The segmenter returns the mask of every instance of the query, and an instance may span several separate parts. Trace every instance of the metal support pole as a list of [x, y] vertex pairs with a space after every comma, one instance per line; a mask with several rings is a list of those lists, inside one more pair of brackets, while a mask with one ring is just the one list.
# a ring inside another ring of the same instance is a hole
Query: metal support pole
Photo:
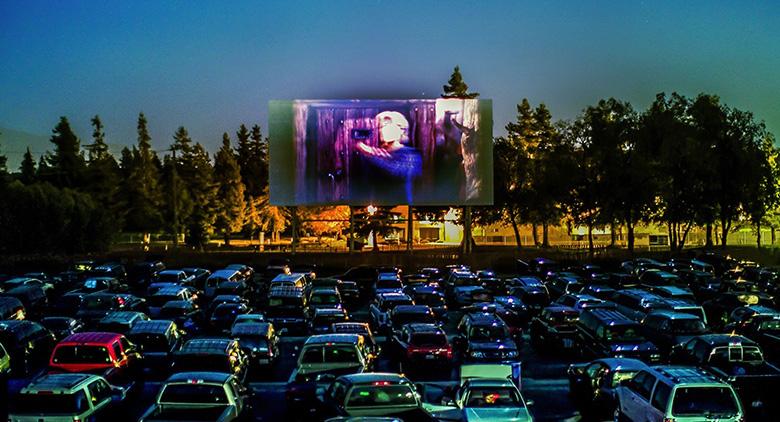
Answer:
[[408, 252], [412, 252], [413, 248], [413, 218], [412, 205], [408, 205], [407, 220], [407, 243], [406, 248]]
[[354, 213], [354, 208], [351, 206], [349, 206], [349, 228], [348, 241], [347, 239], [349, 252], [351, 255], [354, 251]]
[[297, 240], [298, 232], [298, 218], [297, 207], [292, 207], [292, 212], [291, 226], [292, 230], [291, 251], [292, 255], [296, 253]]
[[471, 207], [467, 205], [464, 209], [464, 253], [469, 255], [472, 251], [472, 243], [471, 220]]

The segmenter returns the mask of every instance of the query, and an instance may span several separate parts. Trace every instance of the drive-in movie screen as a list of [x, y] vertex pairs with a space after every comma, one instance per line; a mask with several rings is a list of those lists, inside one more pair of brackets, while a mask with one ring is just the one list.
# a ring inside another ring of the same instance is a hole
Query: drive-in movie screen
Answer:
[[488, 100], [466, 99], [409, 99], [405, 100], [313, 100], [271, 101], [269, 105], [271, 166], [270, 171], [271, 202], [278, 205], [315, 205], [319, 204], [382, 205], [412, 204], [417, 205], [440, 205], [449, 204], [487, 205], [493, 202], [492, 177], [492, 102]]

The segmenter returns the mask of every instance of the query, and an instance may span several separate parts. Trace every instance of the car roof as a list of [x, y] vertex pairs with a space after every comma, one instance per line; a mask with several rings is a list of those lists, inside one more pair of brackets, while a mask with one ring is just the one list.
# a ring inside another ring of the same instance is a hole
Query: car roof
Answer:
[[266, 335], [272, 327], [272, 323], [264, 322], [257, 323], [251, 322], [253, 323], [242, 323], [234, 326], [231, 330], [231, 335]]
[[306, 278], [306, 274], [300, 273], [296, 273], [284, 274], [284, 273], [276, 276], [270, 281], [273, 282], [295, 282], [302, 278]]
[[384, 300], [411, 300], [410, 296], [404, 293], [392, 292], [388, 292], [384, 293], [380, 293], [376, 295]]
[[698, 338], [715, 347], [722, 346], [730, 345], [735, 343], [743, 345], [756, 346], [757, 344], [752, 340], [740, 335], [724, 334], [709, 334], [697, 336]]
[[370, 329], [368, 323], [360, 322], [338, 322], [332, 324], [333, 331], [337, 333], [342, 330], [351, 333], [355, 331], [358, 331], [362, 333], [370, 332]]
[[464, 383], [468, 383], [469, 386], [474, 387], [506, 387], [517, 388], [515, 384], [511, 380], [507, 379], [499, 378], [467, 378]]
[[472, 321], [472, 324], [482, 325], [493, 324], [498, 323], [505, 324], [502, 319], [498, 316], [492, 313], [486, 313], [476, 312], [467, 314], [466, 317]]
[[304, 345], [316, 344], [337, 343], [358, 343], [361, 336], [359, 334], [343, 333], [338, 334], [329, 334], [317, 335], [309, 336], [306, 341]]
[[689, 366], [659, 365], [650, 368], [662, 376], [660, 378], [665, 380], [674, 384], [713, 384], [728, 385], [711, 374], [699, 368]]
[[90, 382], [101, 377], [95, 375], [80, 373], [57, 373], [53, 374], [45, 374], [31, 381], [26, 387], [22, 388], [21, 393], [35, 394], [41, 391], [63, 393], [67, 393], [75, 389], [86, 382]]
[[365, 373], [345, 375], [338, 378], [352, 384], [369, 384], [377, 382], [386, 382], [396, 384], [409, 383], [408, 378], [396, 373]]
[[110, 343], [123, 337], [122, 334], [105, 332], [83, 332], [71, 334], [58, 344], [67, 344], [71, 343], [82, 344], [101, 344], [101, 345]]
[[231, 376], [230, 374], [219, 372], [181, 372], [171, 375], [166, 381], [166, 383], [181, 382], [189, 382], [193, 380], [201, 380], [208, 383], [225, 383]]
[[314, 310], [314, 315], [347, 315], [346, 311], [342, 308], [318, 308]]
[[213, 272], [209, 277], [210, 278], [228, 278], [233, 277], [237, 275], [240, 275], [239, 271], [232, 269], [221, 269]]
[[427, 323], [413, 323], [405, 325], [412, 333], [444, 333], [443, 329], [439, 326], [435, 324]]
[[175, 285], [170, 285], [163, 287], [153, 294], [155, 296], [174, 296], [187, 289], [186, 287], [177, 285], [173, 284]]
[[198, 339], [192, 339], [187, 341], [178, 353], [188, 353], [199, 354], [201, 353], [205, 354], [216, 353], [223, 354], [234, 340], [226, 338], [200, 338]]
[[673, 320], [697, 320], [701, 318], [692, 314], [681, 312], [677, 312], [669, 310], [657, 310], [649, 313], [648, 315], [660, 315]]
[[626, 370], [631, 371], [645, 369], [649, 368], [647, 364], [637, 359], [627, 358], [605, 358], [596, 360], [605, 364], [613, 370]]
[[129, 334], [136, 334], [147, 333], [154, 334], [163, 333], [171, 327], [174, 323], [168, 320], [149, 320], [145, 321], [140, 321], [135, 324], [130, 330]]
[[426, 305], [398, 305], [392, 310], [393, 314], [404, 313], [413, 313], [417, 314], [430, 313], [431, 311], [430, 307]]
[[551, 311], [549, 312], [554, 312], [579, 313], [579, 311], [571, 307], [559, 305], [552, 305], [544, 308], [544, 310]]
[[311, 290], [310, 294], [312, 295], [317, 294], [330, 294], [334, 295], [338, 294], [338, 292], [337, 288], [333, 287], [325, 287], [321, 286], [319, 287], [315, 287]]
[[99, 321], [102, 323], [123, 322], [129, 321], [135, 318], [141, 318], [146, 315], [141, 312], [129, 311], [114, 311], [109, 313]]

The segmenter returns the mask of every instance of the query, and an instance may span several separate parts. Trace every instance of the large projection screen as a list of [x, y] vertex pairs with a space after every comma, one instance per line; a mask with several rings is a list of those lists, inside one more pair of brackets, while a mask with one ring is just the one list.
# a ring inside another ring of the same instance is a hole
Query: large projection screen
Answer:
[[269, 103], [270, 192], [272, 204], [283, 206], [306, 205], [489, 205], [493, 203], [492, 134], [492, 101], [487, 99], [437, 99], [377, 100], [309, 100], [273, 101]]

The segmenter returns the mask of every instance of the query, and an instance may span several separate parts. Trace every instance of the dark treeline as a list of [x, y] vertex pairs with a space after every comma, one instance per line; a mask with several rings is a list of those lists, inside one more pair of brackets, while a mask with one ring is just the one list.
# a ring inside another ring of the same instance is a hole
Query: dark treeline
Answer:
[[[636, 111], [629, 103], [610, 98], [584, 109], [574, 120], [553, 122], [551, 111], [542, 103], [534, 107], [525, 99], [517, 106], [517, 120], [506, 125], [507, 136], [494, 139], [494, 206], [473, 209], [476, 223], [501, 223], [512, 227], [520, 248], [520, 225], [531, 225], [535, 245], [548, 246], [548, 227], [562, 224], [586, 227], [591, 250], [595, 228], [610, 227], [614, 242], [617, 230], [625, 230], [628, 248], [633, 250], [635, 225], [651, 222], [667, 226], [672, 249], [681, 250], [692, 227], [705, 227], [709, 246], [718, 232], [720, 245], [727, 245], [729, 231], [737, 224], [751, 224], [759, 230], [761, 226], [778, 227], [778, 154], [772, 134], [748, 112], [723, 105], [717, 96], [702, 94], [695, 98], [661, 93], [645, 111]], [[73, 132], [66, 117], [62, 117], [51, 133], [52, 150], [37, 159], [28, 150], [18, 172], [8, 174], [4, 157], [0, 156], [0, 193], [5, 205], [0, 208], [0, 253], [105, 251], [121, 232], [143, 233], [146, 243], [152, 234], [168, 234], [175, 244], [183, 237], [188, 246], [202, 249], [211, 236], [220, 236], [227, 244], [235, 232], [254, 239], [261, 233], [270, 233], [273, 241], [291, 225], [302, 231], [308, 215], [328, 213], [327, 207], [304, 209], [271, 207], [268, 200], [268, 140], [257, 126], [240, 126], [235, 133], [235, 147], [229, 134], [223, 134], [221, 147], [213, 157], [181, 127], [173, 134], [170, 146], [162, 151], [153, 151], [145, 115], [138, 115], [136, 144], [122, 150], [118, 160], [109, 151], [99, 116], [91, 119], [93, 130], [89, 143], [83, 143]], [[442, 96], [474, 98], [456, 67]], [[358, 215], [356, 232], [384, 232], [387, 217], [378, 225], [366, 213]], [[439, 219], [448, 211], [448, 207], [415, 207], [416, 218]]]
[[[762, 225], [777, 226], [775, 208], [778, 204], [778, 153], [772, 134], [750, 113], [723, 105], [717, 96], [701, 94], [695, 98], [660, 93], [645, 111], [636, 111], [629, 103], [610, 98], [588, 107], [574, 120], [552, 123], [551, 114], [543, 103], [533, 108], [526, 99], [517, 106], [517, 120], [506, 126], [507, 136], [494, 139], [495, 205], [474, 212], [482, 223], [502, 222], [513, 227], [519, 245], [518, 224], [532, 224], [535, 244], [548, 246], [547, 227], [561, 223], [587, 227], [589, 246], [593, 250], [593, 228], [612, 227], [613, 237], [619, 227], [625, 229], [628, 249], [634, 248], [634, 228], [639, 222], [666, 225], [672, 249], [681, 250], [692, 227], [705, 227], [707, 246], [713, 245], [713, 229], [717, 227], [720, 245], [727, 245], [729, 233], [737, 222], [753, 224], [759, 234]], [[537, 240], [537, 226], [542, 227], [542, 241]]]
[[202, 248], [211, 236], [218, 235], [228, 243], [232, 234], [240, 232], [247, 236], [256, 236], [258, 231], [268, 231], [276, 235], [285, 228], [287, 218], [282, 210], [268, 205], [268, 142], [257, 125], [249, 128], [242, 124], [235, 133], [236, 147], [232, 147], [230, 134], [224, 133], [220, 150], [212, 158], [201, 143], [193, 142], [184, 126], [174, 133], [170, 147], [160, 152], [153, 150], [145, 116], [141, 113], [137, 120], [137, 144], [123, 149], [118, 159], [109, 152], [100, 118], [96, 116], [91, 120], [93, 131], [90, 143], [83, 143], [72, 130], [67, 118], [62, 117], [51, 133], [52, 150], [37, 159], [28, 150], [17, 173], [9, 174], [5, 166], [5, 157], [0, 158], [2, 177], [0, 192], [5, 204], [0, 209], [0, 252], [7, 253], [100, 251], [108, 248], [120, 232], [143, 233], [146, 242], [152, 233], [169, 235], [176, 244], [183, 235], [188, 246]]

